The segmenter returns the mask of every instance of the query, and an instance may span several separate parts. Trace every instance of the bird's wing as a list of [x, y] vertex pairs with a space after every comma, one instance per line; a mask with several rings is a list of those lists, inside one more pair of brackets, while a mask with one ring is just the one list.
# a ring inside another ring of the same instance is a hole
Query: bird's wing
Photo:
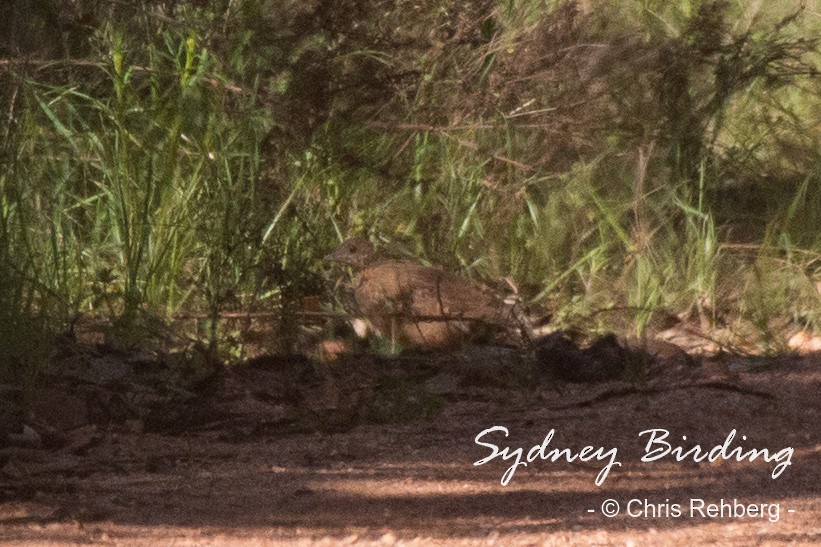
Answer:
[[361, 311], [367, 315], [386, 315], [403, 316], [436, 320], [474, 320], [494, 323], [501, 314], [501, 303], [490, 293], [452, 273], [435, 268], [428, 267], [409, 261], [385, 261], [368, 267], [359, 272], [355, 281], [356, 299]]

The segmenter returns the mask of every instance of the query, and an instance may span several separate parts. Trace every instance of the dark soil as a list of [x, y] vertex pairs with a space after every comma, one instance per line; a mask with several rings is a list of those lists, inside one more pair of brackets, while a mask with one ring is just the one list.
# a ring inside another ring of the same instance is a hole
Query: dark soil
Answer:
[[[57, 545], [78, 543], [154, 545], [337, 543], [351, 544], [650, 545], [712, 544], [733, 545], [821, 545], [821, 356], [705, 360], [697, 367], [681, 359], [656, 357], [649, 378], [573, 384], [544, 375], [528, 355], [502, 348], [478, 348], [456, 353], [378, 357], [371, 355], [349, 356], [323, 363], [300, 357], [262, 357], [226, 371], [195, 352], [164, 358], [99, 351], [65, 352], [44, 388], [26, 396], [5, 385], [0, 424], [6, 446], [0, 450], [0, 544]], [[514, 459], [473, 465], [492, 451], [474, 441], [480, 431], [503, 425], [510, 434], [487, 433], [482, 442], [528, 450], [556, 430], [548, 448], [569, 448], [574, 455], [586, 446], [618, 449], [617, 461], [600, 487], [594, 482], [607, 461], [536, 461], [517, 468], [507, 487], [499, 483]], [[737, 431], [728, 448], [768, 448], [772, 456], [791, 446], [790, 465], [775, 479], [778, 462], [725, 460], [694, 462], [692, 457], [641, 463], [649, 429], [667, 429], [672, 446], [713, 448]], [[729, 506], [767, 504], [763, 516], [703, 516], [689, 513], [691, 501]], [[618, 501], [622, 513], [611, 519], [602, 515], [602, 504], [610, 498]]]

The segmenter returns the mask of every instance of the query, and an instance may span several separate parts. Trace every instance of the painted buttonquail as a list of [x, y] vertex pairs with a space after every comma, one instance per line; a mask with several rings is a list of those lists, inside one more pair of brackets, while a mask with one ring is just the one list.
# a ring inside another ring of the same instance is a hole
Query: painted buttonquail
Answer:
[[503, 302], [489, 291], [450, 272], [434, 267], [424, 266], [413, 261], [382, 258], [368, 239], [360, 236], [346, 241], [325, 259], [350, 265], [357, 271], [351, 285], [358, 313], [369, 321], [380, 336], [388, 338], [406, 348], [446, 348], [482, 339], [502, 330], [510, 330], [514, 322], [511, 306]]

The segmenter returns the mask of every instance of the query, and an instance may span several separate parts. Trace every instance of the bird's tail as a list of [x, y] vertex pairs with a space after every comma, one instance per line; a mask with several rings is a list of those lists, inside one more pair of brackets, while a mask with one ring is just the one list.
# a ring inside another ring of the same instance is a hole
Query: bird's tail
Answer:
[[502, 316], [503, 324], [507, 326], [510, 331], [514, 332], [516, 337], [524, 344], [528, 344], [535, 339], [535, 329], [531, 321], [525, 311], [520, 297], [516, 294], [512, 294], [503, 300], [503, 307]]

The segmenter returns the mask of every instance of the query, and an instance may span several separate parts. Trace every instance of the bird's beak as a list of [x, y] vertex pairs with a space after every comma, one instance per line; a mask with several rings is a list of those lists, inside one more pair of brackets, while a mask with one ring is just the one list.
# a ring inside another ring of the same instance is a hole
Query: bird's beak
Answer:
[[348, 262], [348, 258], [347, 254], [344, 249], [337, 249], [332, 252], [325, 256], [324, 255], [323, 261], [330, 262], [344, 263], [347, 264]]

